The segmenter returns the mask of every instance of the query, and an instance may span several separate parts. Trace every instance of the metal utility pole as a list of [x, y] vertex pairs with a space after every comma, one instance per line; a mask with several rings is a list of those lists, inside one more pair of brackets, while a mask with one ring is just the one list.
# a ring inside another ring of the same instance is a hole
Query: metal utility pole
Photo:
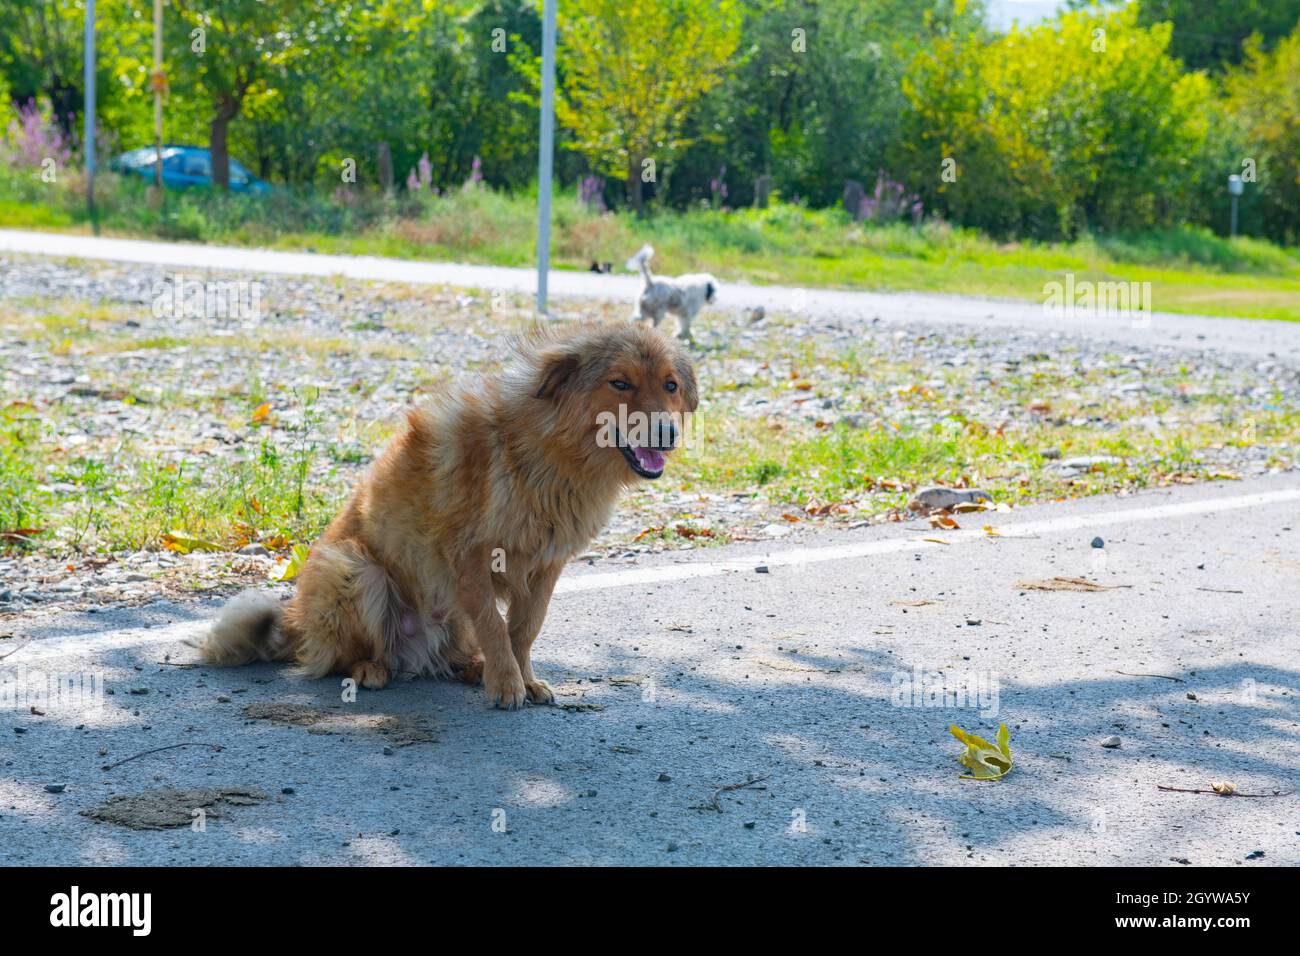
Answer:
[[540, 133], [539, 153], [537, 259], [538, 265], [537, 310], [540, 315], [545, 315], [547, 310], [547, 289], [550, 243], [551, 197], [553, 166], [555, 72], [556, 50], [556, 0], [544, 0]]
[[163, 140], [162, 107], [162, 99], [165, 86], [165, 79], [162, 69], [162, 0], [154, 0], [154, 24], [153, 69], [151, 80], [154, 93], [154, 118], [156, 155], [155, 186], [160, 192], [164, 187], [162, 172], [162, 144]]
[[1244, 185], [1240, 175], [1233, 174], [1228, 177], [1228, 189], [1231, 199], [1230, 230], [1230, 237], [1235, 237], [1237, 233], [1238, 213], [1238, 198], [1244, 192]]
[[95, 0], [86, 0], [85, 8], [84, 63], [84, 161], [87, 195], [87, 206], [93, 224], [95, 220], [95, 208], [94, 201], [96, 100], [95, 79]]

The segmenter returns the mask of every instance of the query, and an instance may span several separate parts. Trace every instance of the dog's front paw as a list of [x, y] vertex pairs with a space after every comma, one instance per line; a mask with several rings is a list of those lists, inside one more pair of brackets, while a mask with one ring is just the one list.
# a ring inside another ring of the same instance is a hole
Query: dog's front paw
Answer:
[[554, 702], [554, 693], [548, 682], [535, 678], [524, 682], [528, 698], [533, 704], [548, 705]]
[[485, 669], [483, 679], [489, 702], [496, 707], [509, 710], [521, 708], [525, 702], [527, 691], [521, 675], [517, 667], [513, 666], [509, 668], [495, 670]]
[[351, 670], [351, 677], [364, 688], [371, 690], [383, 689], [389, 681], [390, 673], [387, 667], [382, 662], [372, 660], [353, 663]]

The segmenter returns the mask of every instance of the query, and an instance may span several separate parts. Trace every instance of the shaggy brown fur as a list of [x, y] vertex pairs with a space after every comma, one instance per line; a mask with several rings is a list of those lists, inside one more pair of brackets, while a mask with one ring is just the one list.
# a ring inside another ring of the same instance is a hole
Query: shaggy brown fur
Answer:
[[683, 416], [697, 408], [697, 385], [689, 357], [675, 341], [647, 327], [582, 325], [566, 333], [537, 332], [515, 343], [515, 360], [501, 375], [452, 388], [408, 414], [407, 428], [390, 442], [344, 508], [314, 546], [297, 580], [296, 595], [284, 606], [264, 594], [244, 593], [230, 602], [200, 648], [205, 662], [234, 666], [254, 660], [294, 659], [306, 676], [345, 673], [367, 688], [382, 688], [393, 675], [452, 675], [483, 682], [492, 703], [510, 709], [553, 700], [552, 690], [534, 674], [529, 656], [562, 568], [605, 526], [621, 490], [638, 477], [657, 478], [680, 433], [667, 426], [610, 435], [603, 412], [635, 422], [635, 414]]

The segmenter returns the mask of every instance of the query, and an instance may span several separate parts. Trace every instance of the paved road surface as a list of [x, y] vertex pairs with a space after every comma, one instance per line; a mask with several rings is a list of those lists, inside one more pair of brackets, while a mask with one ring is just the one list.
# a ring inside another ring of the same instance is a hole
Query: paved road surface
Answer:
[[[301, 681], [273, 665], [228, 670], [172, 666], [194, 659], [182, 639], [204, 628], [214, 603], [172, 604], [29, 623], [0, 645], [0, 673], [101, 674], [111, 694], [76, 711], [27, 704], [0, 711], [0, 863], [290, 863], [1007, 864], [1295, 865], [1300, 862], [1300, 797], [1245, 799], [1159, 791], [1158, 784], [1199, 790], [1226, 779], [1245, 792], [1295, 791], [1300, 763], [1300, 485], [1293, 475], [1192, 487], [965, 518], [963, 531], [935, 533], [919, 524], [864, 529], [813, 540], [800, 552], [776, 542], [666, 555], [620, 572], [568, 571], [537, 646], [538, 671], [557, 685], [559, 706], [508, 713], [487, 709], [479, 689], [422, 680], [342, 703], [338, 680]], [[205, 829], [138, 830], [81, 815], [110, 799], [165, 788], [265, 792], [265, 802], [216, 804]], [[1008, 724], [1016, 768], [1000, 783], [961, 781], [949, 723], [992, 737], [999, 721]], [[918, 670], [954, 691], [965, 682], [985, 693], [966, 706], [915, 706], [910, 686]], [[1092, 592], [1031, 590], [1017, 582], [1082, 575], [1111, 589]], [[205, 744], [146, 754], [107, 771], [101, 767], [173, 743]]]
[[[1056, 330], [1068, 335], [1083, 335], [1117, 344], [1162, 345], [1193, 350], [1210, 349], [1300, 361], [1300, 322], [1256, 321], [1156, 313], [1142, 323], [1114, 316], [1048, 317], [1040, 303], [933, 294], [856, 292], [725, 283], [720, 294], [719, 306], [804, 312], [894, 323], [970, 326], [974, 328]], [[241, 248], [117, 239], [0, 229], [0, 251], [167, 265], [188, 269], [213, 269], [300, 275], [339, 275], [356, 279], [435, 284], [519, 292], [535, 292], [537, 275], [530, 269], [274, 251]], [[549, 275], [552, 296], [633, 300], [641, 280], [635, 276], [559, 271]], [[1152, 291], [1158, 306], [1159, 286]]]

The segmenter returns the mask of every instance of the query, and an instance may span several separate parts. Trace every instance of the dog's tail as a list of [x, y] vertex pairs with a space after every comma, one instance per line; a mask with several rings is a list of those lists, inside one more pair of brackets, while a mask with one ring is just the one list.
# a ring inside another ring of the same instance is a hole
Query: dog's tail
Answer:
[[291, 657], [291, 647], [280, 626], [282, 611], [280, 603], [276, 598], [264, 592], [250, 591], [241, 592], [225, 605], [211, 630], [194, 643], [205, 663], [216, 666], [239, 666], [257, 660], [279, 660]]
[[626, 268], [631, 271], [641, 271], [647, 287], [654, 281], [649, 266], [649, 262], [655, 251], [651, 245], [646, 244], [626, 262]]

